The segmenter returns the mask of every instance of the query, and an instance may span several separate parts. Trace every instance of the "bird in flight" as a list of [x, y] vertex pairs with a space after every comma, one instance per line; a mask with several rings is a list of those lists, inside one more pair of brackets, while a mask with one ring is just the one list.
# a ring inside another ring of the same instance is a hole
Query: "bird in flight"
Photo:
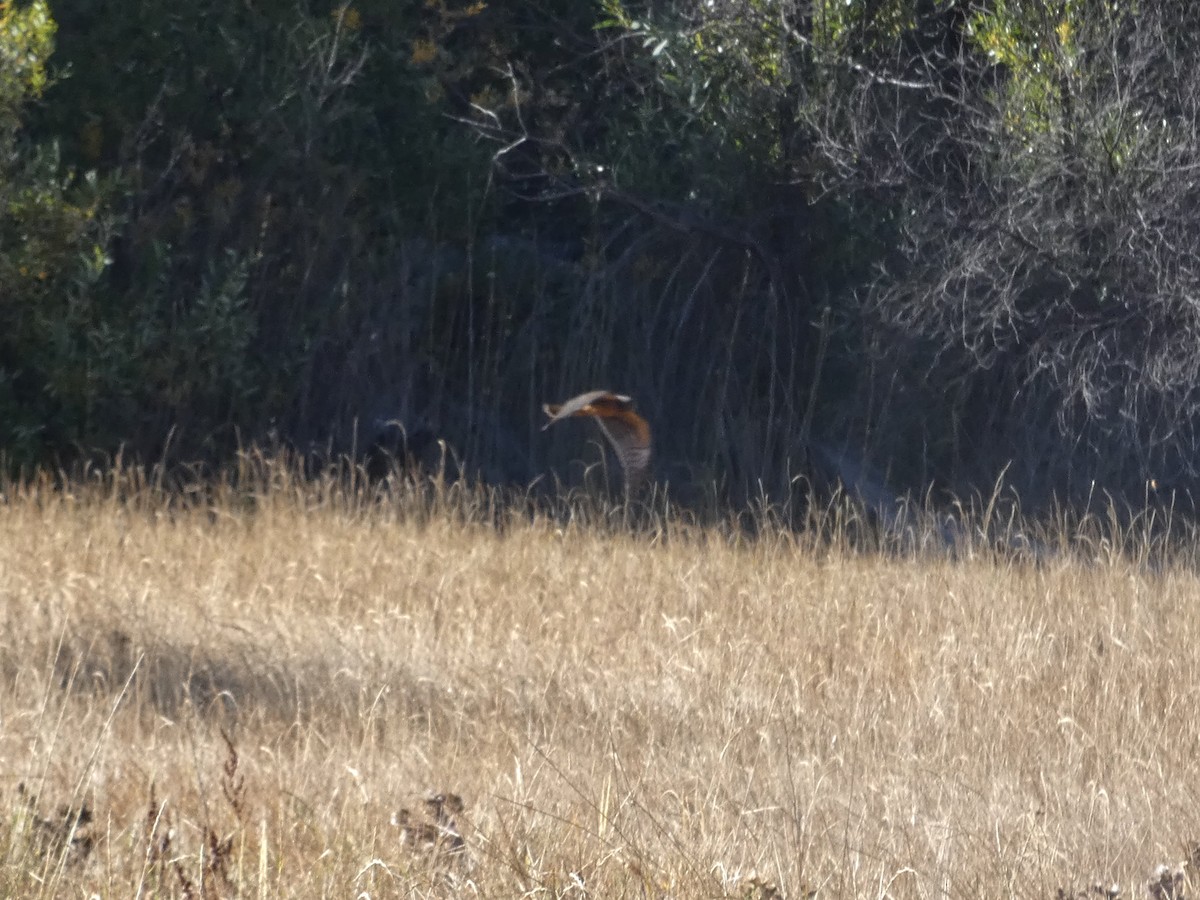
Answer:
[[615, 451], [623, 468], [627, 495], [638, 488], [646, 479], [649, 473], [652, 447], [650, 427], [646, 420], [635, 411], [630, 397], [603, 390], [596, 390], [576, 396], [561, 404], [544, 404], [543, 409], [550, 419], [543, 427], [543, 431], [562, 419], [579, 416], [588, 416], [594, 419]]

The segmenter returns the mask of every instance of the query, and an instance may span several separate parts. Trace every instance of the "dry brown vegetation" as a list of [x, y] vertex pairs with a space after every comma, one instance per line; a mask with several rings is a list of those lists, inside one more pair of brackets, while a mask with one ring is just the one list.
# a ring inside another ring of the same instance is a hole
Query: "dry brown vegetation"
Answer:
[[666, 521], [639, 530], [607, 525], [581, 511], [497, 513], [481, 494], [422, 496], [408, 485], [372, 495], [331, 479], [305, 484], [274, 471], [252, 489], [224, 487], [186, 503], [126, 474], [71, 487], [7, 487], [0, 509], [0, 768], [5, 828], [0, 834], [0, 895], [38, 897], [940, 897], [949, 898], [1101, 896], [1115, 882], [1127, 898], [1147, 896], [1152, 873], [1161, 897], [1192, 895], [1194, 874], [1154, 869], [1187, 859], [1200, 832], [1199, 584], [1191, 569], [1093, 543], [1091, 551], [1034, 562], [987, 553], [899, 558], [793, 533], [746, 535]]

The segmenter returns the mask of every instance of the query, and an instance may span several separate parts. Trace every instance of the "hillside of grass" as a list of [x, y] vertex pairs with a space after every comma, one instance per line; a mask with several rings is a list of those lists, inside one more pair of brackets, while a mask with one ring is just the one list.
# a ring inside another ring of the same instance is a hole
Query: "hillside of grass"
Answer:
[[603, 521], [582, 505], [500, 510], [486, 495], [400, 484], [373, 494], [332, 478], [302, 483], [281, 470], [260, 470], [257, 482], [170, 495], [134, 473], [64, 486], [7, 484], [0, 510], [0, 764], [5, 828], [0, 835], [0, 894], [27, 897], [1050, 897], [1116, 884], [1136, 898], [1157, 866], [1185, 861], [1200, 833], [1197, 799], [1199, 583], [1192, 566], [1157, 564], [1098, 540], [1087, 551], [1026, 560], [989, 552], [901, 556], [761, 527], [756, 535], [662, 518], [643, 528]]

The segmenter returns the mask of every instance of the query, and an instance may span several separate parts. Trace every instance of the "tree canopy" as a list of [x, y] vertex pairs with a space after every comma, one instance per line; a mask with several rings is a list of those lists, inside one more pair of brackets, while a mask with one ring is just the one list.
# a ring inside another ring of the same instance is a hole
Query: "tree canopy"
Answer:
[[1151, 477], [1189, 486], [1198, 474], [1200, 286], [1194, 197], [1200, 165], [1200, 11], [1188, 2], [1116, 4], [1102, 0], [596, 0], [245, 3], [0, 2], [0, 442], [10, 467], [54, 463], [99, 453], [218, 460], [251, 441], [347, 447], [382, 420], [444, 436], [474, 473], [521, 484], [569, 458], [536, 432], [541, 401], [600, 386], [636, 396], [676, 477], [718, 481], [731, 499], [786, 495], [817, 455], [853, 453], [902, 488], [986, 489], [1000, 472], [1033, 501], [1086, 496], [1095, 484], [1136, 497]]

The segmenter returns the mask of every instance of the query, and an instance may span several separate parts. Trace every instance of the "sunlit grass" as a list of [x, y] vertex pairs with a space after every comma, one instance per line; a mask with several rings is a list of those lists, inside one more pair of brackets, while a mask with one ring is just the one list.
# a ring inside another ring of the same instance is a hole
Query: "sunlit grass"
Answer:
[[0, 838], [0, 890], [7, 896], [287, 896], [900, 897], [1045, 897], [1114, 882], [1139, 897], [1155, 865], [1183, 860], [1200, 833], [1196, 786], [1200, 759], [1199, 585], [1189, 566], [1166, 564], [1151, 529], [1070, 526], [1083, 536], [1042, 534], [1057, 551], [1040, 558], [986, 549], [910, 555], [854, 548], [855, 513], [830, 510], [823, 530], [775, 531], [764, 513], [752, 534], [727, 525], [687, 525], [662, 513], [630, 523], [592, 503], [507, 504], [481, 490], [405, 483], [379, 490], [332, 477], [307, 483], [264, 463], [201, 490], [169, 490], [135, 471], [65, 486], [8, 486], [0, 513], [0, 756], [8, 827]]

